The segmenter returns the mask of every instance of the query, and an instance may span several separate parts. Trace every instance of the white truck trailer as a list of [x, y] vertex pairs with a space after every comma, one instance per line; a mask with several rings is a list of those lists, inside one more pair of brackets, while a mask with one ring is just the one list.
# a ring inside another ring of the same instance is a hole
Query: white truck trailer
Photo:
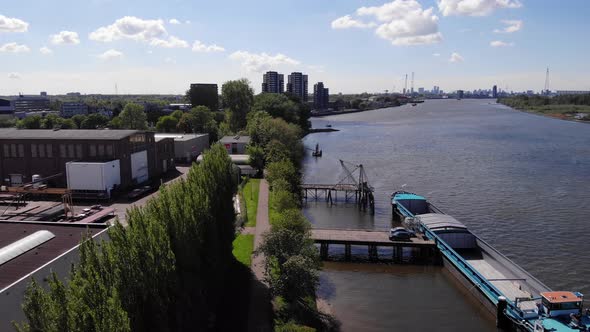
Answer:
[[86, 197], [91, 198], [110, 198], [112, 190], [117, 186], [121, 184], [120, 167], [119, 159], [105, 162], [70, 162], [66, 163], [66, 167], [67, 187], [71, 190], [74, 197], [82, 198]]

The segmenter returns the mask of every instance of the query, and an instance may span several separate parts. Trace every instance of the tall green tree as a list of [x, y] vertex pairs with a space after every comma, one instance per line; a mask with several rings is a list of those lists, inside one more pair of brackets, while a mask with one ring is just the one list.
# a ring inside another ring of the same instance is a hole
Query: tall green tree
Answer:
[[229, 81], [223, 84], [222, 89], [222, 99], [223, 105], [230, 113], [230, 120], [229, 122], [231, 130], [235, 132], [245, 127], [247, 122], [246, 119], [247, 115], [250, 111], [254, 101], [254, 91], [247, 79], [244, 78], [239, 80]]
[[17, 122], [17, 128], [28, 129], [41, 129], [42, 127], [42, 120], [41, 116], [37, 115], [32, 115], [34, 116], [29, 116], [22, 119]]
[[213, 111], [217, 111], [219, 107], [219, 97], [217, 94], [217, 89], [207, 85], [191, 85], [190, 89], [186, 91], [186, 94], [185, 98], [191, 103], [192, 107], [203, 106], [207, 107]]
[[81, 130], [82, 129], [94, 129], [103, 128], [107, 126], [109, 122], [109, 119], [105, 116], [101, 114], [97, 113], [92, 113], [85, 117], [82, 121], [80, 125]]
[[177, 130], [178, 121], [176, 117], [169, 115], [165, 115], [167, 116], [161, 116], [156, 125], [156, 128], [158, 132], [163, 132], [167, 133], [176, 132]]
[[127, 103], [122, 111], [119, 116], [123, 128], [128, 129], [144, 130], [147, 129], [147, 116], [144, 110], [143, 106], [133, 103]]

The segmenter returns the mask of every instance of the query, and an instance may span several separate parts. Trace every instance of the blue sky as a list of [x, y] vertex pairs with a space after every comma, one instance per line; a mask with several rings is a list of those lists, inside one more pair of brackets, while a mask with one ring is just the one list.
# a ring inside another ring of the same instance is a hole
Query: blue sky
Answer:
[[363, 1], [341, 0], [261, 0], [257, 1], [137, 0], [30, 0], [6, 1], [0, 10], [0, 95], [44, 91], [54, 94], [76, 91], [84, 93], [114, 93], [116, 83], [120, 93], [183, 93], [191, 82], [222, 82], [242, 77], [250, 79], [255, 90], [259, 92], [262, 73], [267, 70], [276, 70], [285, 74], [301, 70], [309, 75], [310, 85], [321, 80], [335, 93], [394, 91], [402, 90], [404, 75], [415, 71], [415, 88], [438, 85], [444, 90], [488, 88], [495, 84], [507, 90], [542, 90], [544, 83], [546, 66], [550, 67], [550, 89], [590, 90], [590, 46], [588, 42], [590, 3], [586, 0], [551, 1], [547, 0], [426, 0]]

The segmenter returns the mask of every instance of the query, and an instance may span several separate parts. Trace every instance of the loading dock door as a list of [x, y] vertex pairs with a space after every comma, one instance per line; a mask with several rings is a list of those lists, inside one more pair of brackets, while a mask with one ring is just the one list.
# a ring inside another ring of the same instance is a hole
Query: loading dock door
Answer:
[[148, 168], [147, 151], [145, 150], [135, 153], [131, 154], [131, 172], [132, 178], [135, 183], [139, 184], [144, 182], [148, 180], [149, 176]]

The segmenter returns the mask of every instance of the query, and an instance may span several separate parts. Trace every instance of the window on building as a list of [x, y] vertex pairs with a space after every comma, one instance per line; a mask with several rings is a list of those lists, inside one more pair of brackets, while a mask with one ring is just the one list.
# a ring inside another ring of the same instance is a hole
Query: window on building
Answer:
[[31, 156], [32, 158], [36, 158], [38, 157], [37, 150], [37, 144], [31, 144]]
[[72, 144], [68, 144], [68, 154], [69, 158], [75, 158], [75, 156], [74, 145]]
[[53, 156], [52, 145], [50, 144], [46, 144], [46, 155], [48, 158], [52, 158]]
[[11, 144], [11, 156], [12, 158], [16, 158], [17, 156], [17, 149], [16, 144]]
[[78, 159], [82, 159], [82, 145], [80, 144], [76, 144], [76, 158]]
[[8, 158], [10, 155], [9, 149], [9, 145], [7, 144], [3, 144], [4, 156], [6, 158]]
[[45, 144], [39, 144], [37, 147], [38, 153], [38, 157], [40, 158], [44, 158], [45, 156]]
[[24, 158], [24, 144], [18, 144], [18, 157], [20, 158]]
[[95, 144], [91, 144], [89, 147], [89, 155], [92, 157], [96, 157], [96, 146]]
[[103, 157], [105, 152], [104, 149], [105, 151], [104, 147], [104, 144], [98, 144], [98, 155], [99, 157]]
[[60, 144], [60, 157], [62, 158], [66, 158], [67, 156], [66, 149], [66, 145], [64, 144]]
[[114, 156], [113, 149], [113, 145], [111, 144], [107, 144], [106, 147], [106, 155], [110, 157], [113, 157]]

